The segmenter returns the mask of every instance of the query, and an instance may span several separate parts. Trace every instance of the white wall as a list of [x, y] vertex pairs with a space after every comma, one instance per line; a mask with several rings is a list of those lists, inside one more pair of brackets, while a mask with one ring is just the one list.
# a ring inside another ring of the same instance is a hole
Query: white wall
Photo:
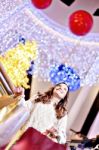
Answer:
[[78, 96], [75, 101], [75, 103], [72, 107], [70, 111], [70, 112], [69, 116], [68, 121], [70, 125], [70, 129], [71, 128], [77, 131], [80, 131], [83, 124], [87, 116], [92, 105], [94, 101], [98, 91], [99, 91], [99, 86], [94, 86], [92, 87], [84, 87], [80, 92]]

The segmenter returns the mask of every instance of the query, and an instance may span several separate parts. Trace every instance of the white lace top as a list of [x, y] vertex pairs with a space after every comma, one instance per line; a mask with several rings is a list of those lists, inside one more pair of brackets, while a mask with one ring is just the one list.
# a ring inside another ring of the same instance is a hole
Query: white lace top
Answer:
[[56, 114], [55, 109], [53, 105], [54, 104], [44, 104], [40, 102], [33, 105], [31, 102], [32, 101], [28, 101], [24, 104], [27, 105], [30, 110], [32, 108], [33, 109], [31, 115], [30, 119], [27, 125], [27, 127], [31, 127], [31, 126], [36, 129], [42, 133], [49, 129], [53, 127], [57, 130], [58, 134], [58, 135], [60, 138], [60, 140], [56, 142], [58, 142], [62, 144], [66, 143], [66, 134], [67, 120], [67, 116], [66, 114], [63, 118], [59, 119], [56, 118]]

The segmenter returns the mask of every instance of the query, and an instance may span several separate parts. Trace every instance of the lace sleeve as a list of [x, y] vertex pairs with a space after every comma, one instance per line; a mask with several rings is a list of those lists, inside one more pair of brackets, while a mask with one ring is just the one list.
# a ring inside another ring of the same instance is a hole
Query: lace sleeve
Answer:
[[26, 102], [24, 98], [21, 99], [20, 104], [24, 106], [26, 108], [31, 112], [34, 108], [35, 104], [35, 99], [36, 99], [38, 95], [35, 95], [33, 96], [28, 100]]
[[59, 136], [58, 142], [61, 144], [65, 144], [66, 142], [66, 135], [67, 121], [67, 115], [64, 116], [64, 117], [58, 120], [57, 127], [58, 136]]

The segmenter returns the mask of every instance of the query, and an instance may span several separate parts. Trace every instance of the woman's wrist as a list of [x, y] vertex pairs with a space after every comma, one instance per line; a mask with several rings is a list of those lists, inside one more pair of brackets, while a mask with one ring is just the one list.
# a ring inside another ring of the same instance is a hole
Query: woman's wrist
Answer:
[[12, 96], [15, 98], [21, 96], [19, 97], [24, 98], [25, 97], [24, 92], [24, 88], [20, 87], [16, 87], [14, 90], [14, 94]]

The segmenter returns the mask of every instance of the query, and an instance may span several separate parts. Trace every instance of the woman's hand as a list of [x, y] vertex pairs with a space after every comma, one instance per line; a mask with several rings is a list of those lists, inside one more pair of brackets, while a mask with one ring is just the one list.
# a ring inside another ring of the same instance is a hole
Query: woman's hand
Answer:
[[45, 131], [43, 134], [48, 136], [52, 138], [56, 138], [58, 134], [56, 129], [53, 127], [51, 128], [50, 129]]
[[20, 96], [24, 96], [24, 88], [20, 87], [15, 87], [14, 91], [15, 97]]

